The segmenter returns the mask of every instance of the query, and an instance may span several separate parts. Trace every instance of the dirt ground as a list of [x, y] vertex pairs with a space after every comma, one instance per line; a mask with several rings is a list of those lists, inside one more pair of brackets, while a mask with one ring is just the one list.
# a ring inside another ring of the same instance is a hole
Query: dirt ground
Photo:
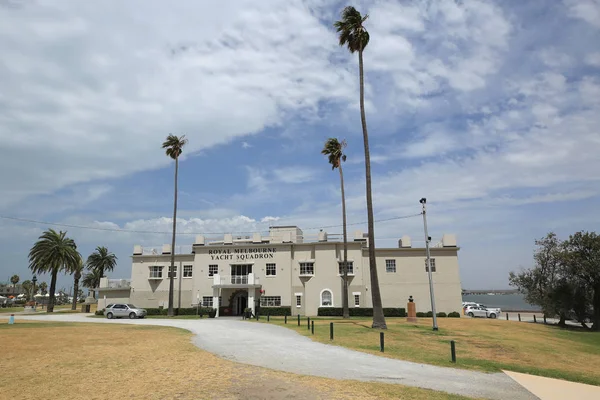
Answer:
[[465, 399], [463, 397], [398, 385], [335, 380], [290, 374], [253, 366], [243, 365], [219, 358], [194, 346], [189, 332], [173, 328], [140, 326], [30, 322], [20, 321], [16, 325], [0, 324], [0, 340], [4, 373], [0, 375], [0, 397], [10, 393], [9, 398], [26, 400], [59, 399], [222, 399]]

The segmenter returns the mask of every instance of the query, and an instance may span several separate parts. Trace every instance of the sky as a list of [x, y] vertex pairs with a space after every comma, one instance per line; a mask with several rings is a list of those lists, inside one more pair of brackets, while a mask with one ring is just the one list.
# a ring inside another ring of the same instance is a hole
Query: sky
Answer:
[[[217, 2], [107, 1], [99, 2], [27, 0], [0, 0], [0, 278], [0, 282], [15, 274], [30, 280], [27, 255], [36, 238], [47, 228], [66, 230], [85, 258], [98, 246], [106, 246], [118, 256], [118, 265], [110, 278], [130, 278], [133, 245], [158, 246], [169, 242], [172, 219], [174, 163], [160, 146], [168, 134], [185, 135], [189, 140], [180, 161], [177, 245], [190, 245], [198, 233], [216, 239], [227, 233], [267, 232], [270, 225], [297, 225], [311, 238], [322, 226], [331, 236], [342, 233], [339, 177], [320, 152], [327, 137], [347, 140], [347, 160], [344, 165], [349, 231], [366, 230], [364, 147], [359, 116], [358, 56], [339, 46], [333, 24], [348, 3], [369, 16], [365, 24], [371, 39], [364, 53], [366, 107], [372, 169], [376, 246], [396, 247], [401, 236], [411, 235], [414, 246], [424, 246], [423, 220], [419, 215], [419, 199], [426, 196], [429, 233], [437, 244], [444, 233], [457, 234], [461, 279], [463, 288], [508, 289], [508, 272], [531, 266], [535, 240], [554, 230], [562, 238], [579, 230], [597, 230], [600, 220], [600, 5], [599, 0], [463, 1], [221, 1]], [[60, 276], [58, 288], [72, 286], [71, 276]]]

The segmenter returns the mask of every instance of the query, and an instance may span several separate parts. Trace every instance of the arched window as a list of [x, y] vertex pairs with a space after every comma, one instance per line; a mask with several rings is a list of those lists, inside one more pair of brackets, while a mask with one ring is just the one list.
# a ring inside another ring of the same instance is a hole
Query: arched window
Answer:
[[324, 307], [333, 307], [333, 297], [332, 292], [328, 289], [324, 289], [321, 293], [321, 306]]

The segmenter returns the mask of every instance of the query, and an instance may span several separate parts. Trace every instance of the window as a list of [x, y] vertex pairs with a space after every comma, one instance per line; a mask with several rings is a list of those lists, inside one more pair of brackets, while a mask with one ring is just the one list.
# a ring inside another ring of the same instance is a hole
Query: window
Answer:
[[260, 299], [260, 306], [263, 307], [277, 307], [281, 306], [281, 297], [279, 296], [262, 296]]
[[300, 275], [314, 275], [314, 263], [312, 262], [301, 262], [300, 265]]
[[266, 264], [266, 276], [276, 276], [276, 264]]
[[[351, 261], [347, 261], [348, 275], [352, 275], [354, 274], [353, 267], [353, 262]], [[339, 270], [339, 275], [343, 275], [343, 260], [342, 262], [338, 262]]]
[[354, 306], [356, 307], [360, 307], [360, 295], [358, 294], [354, 294]]
[[150, 266], [149, 268], [150, 270], [149, 274], [149, 278], [162, 278], [162, 271], [163, 267], [161, 266]]
[[330, 290], [326, 289], [321, 292], [321, 306], [324, 307], [333, 307], [333, 298], [332, 293]]
[[297, 294], [296, 297], [296, 307], [301, 307], [302, 303], [302, 296]]
[[[436, 267], [435, 260], [434, 258], [430, 258], [431, 268], [432, 268], [431, 270], [432, 274], [434, 272], [436, 272]], [[427, 263], [427, 259], [425, 259], [425, 271], [428, 272]]]
[[389, 273], [395, 273], [396, 271], [396, 260], [392, 259], [390, 260], [385, 260], [386, 268], [386, 272]]
[[216, 274], [218, 274], [218, 265], [209, 265], [209, 271], [208, 276], [211, 277]]
[[193, 275], [193, 265], [184, 265], [183, 268], [183, 277], [186, 278], [191, 278]]
[[203, 296], [202, 299], [202, 307], [213, 307], [213, 297], [211, 296]]
[[175, 278], [177, 277], [177, 266], [171, 267], [170, 265], [169, 267], [169, 273], [173, 272], [172, 273], [172, 277]]

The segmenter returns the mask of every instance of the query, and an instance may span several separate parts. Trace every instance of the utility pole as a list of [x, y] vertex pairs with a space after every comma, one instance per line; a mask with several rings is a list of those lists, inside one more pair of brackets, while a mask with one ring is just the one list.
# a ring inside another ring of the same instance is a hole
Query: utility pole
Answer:
[[436, 311], [435, 303], [433, 282], [432, 277], [432, 271], [431, 264], [429, 243], [431, 239], [428, 234], [427, 226], [426, 213], [426, 198], [423, 198], [419, 201], [422, 205], [422, 212], [424, 225], [424, 229], [426, 250], [426, 264], [428, 272], [429, 283], [431, 304], [433, 321], [433, 331], [437, 331], [438, 329]]

